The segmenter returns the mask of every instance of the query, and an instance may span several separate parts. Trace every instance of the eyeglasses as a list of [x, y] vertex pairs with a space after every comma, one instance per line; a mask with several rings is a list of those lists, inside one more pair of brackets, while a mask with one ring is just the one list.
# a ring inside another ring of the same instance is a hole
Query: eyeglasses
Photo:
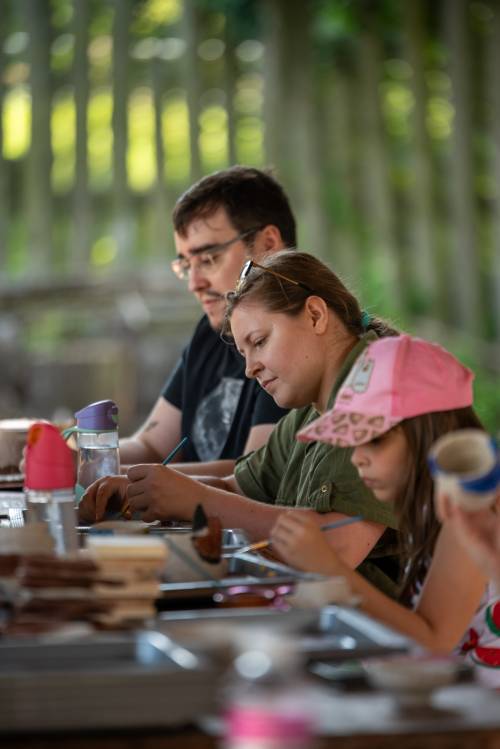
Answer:
[[257, 226], [244, 231], [228, 241], [222, 243], [205, 246], [190, 253], [190, 257], [179, 256], [171, 262], [171, 267], [176, 276], [182, 280], [187, 279], [194, 263], [205, 274], [209, 275], [215, 271], [218, 266], [224, 252], [237, 242], [252, 234], [254, 234], [264, 227]]
[[240, 292], [244, 286], [252, 269], [253, 268], [257, 268], [287, 282], [300, 287], [310, 294], [315, 294], [314, 290], [302, 282], [291, 278], [269, 268], [259, 264], [252, 260], [248, 260], [243, 266], [236, 286], [236, 293]]

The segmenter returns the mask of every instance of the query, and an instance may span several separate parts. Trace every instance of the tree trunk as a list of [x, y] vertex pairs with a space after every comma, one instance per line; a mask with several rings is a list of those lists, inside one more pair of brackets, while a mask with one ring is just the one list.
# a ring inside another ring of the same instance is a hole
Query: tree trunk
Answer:
[[487, 94], [490, 105], [491, 132], [493, 139], [493, 175], [496, 186], [496, 195], [492, 215], [491, 291], [493, 319], [496, 337], [500, 339], [500, 188], [500, 89], [498, 83], [498, 77], [500, 70], [500, 7], [495, 2], [494, 14], [487, 51], [487, 74], [486, 78]]
[[153, 258], [160, 262], [165, 262], [171, 232], [170, 221], [171, 208], [166, 186], [165, 171], [165, 151], [162, 126], [164, 69], [172, 63], [162, 61], [155, 54], [151, 61], [155, 132], [155, 146], [156, 180], [154, 190], [153, 252]]
[[190, 168], [191, 184], [200, 178], [202, 173], [199, 143], [199, 127], [201, 84], [201, 72], [199, 64], [198, 51], [200, 28], [199, 9], [195, 0], [184, 0], [183, 21], [182, 20], [183, 36], [186, 43], [186, 51], [183, 57], [183, 74], [189, 118]]
[[131, 259], [133, 240], [133, 228], [129, 203], [127, 168], [128, 122], [127, 112], [129, 80], [128, 70], [129, 66], [128, 49], [129, 42], [130, 0], [115, 0], [115, 12], [113, 32], [113, 113], [112, 117], [113, 139], [113, 197], [114, 207], [113, 232], [119, 255], [126, 266]]
[[31, 124], [31, 140], [27, 166], [28, 174], [26, 192], [27, 196], [30, 252], [31, 267], [51, 272], [53, 257], [52, 234], [52, 204], [51, 181], [52, 154], [51, 143], [51, 97], [50, 62], [50, 0], [25, 0], [24, 5], [26, 24], [30, 40], [29, 46], [30, 82], [32, 103]]
[[481, 334], [480, 294], [479, 271], [475, 227], [474, 193], [473, 188], [472, 133], [469, 72], [470, 67], [469, 44], [466, 22], [467, 6], [466, 0], [444, 0], [444, 22], [449, 51], [449, 66], [452, 84], [452, 95], [455, 112], [452, 137], [452, 152], [448, 167], [449, 171], [448, 181], [451, 213], [451, 242], [452, 250], [450, 254], [449, 271], [453, 292], [452, 301], [453, 320], [472, 334]]
[[[7, 226], [9, 210], [7, 165], [3, 157], [4, 134], [3, 127], [3, 105], [5, 93], [5, 85], [3, 81], [3, 77], [0, 73], [0, 274], [5, 274], [7, 267], [8, 258], [7, 235]], [[5, 32], [8, 22], [8, 18], [6, 18], [8, 11], [4, 8], [3, 22], [0, 26], [0, 71], [5, 70], [5, 55], [3, 51], [3, 46], [5, 38]]]
[[264, 5], [269, 36], [266, 47], [271, 54], [272, 77], [267, 88], [267, 97], [278, 101], [280, 105], [265, 108], [271, 119], [266, 122], [266, 131], [270, 133], [270, 146], [279, 156], [279, 164], [291, 193], [293, 202], [300, 219], [300, 243], [315, 254], [326, 256], [328, 234], [325, 220], [319, 123], [321, 119], [319, 114], [317, 74], [313, 66], [313, 55], [311, 37], [311, 6], [301, 0], [280, 0]]
[[353, 118], [352, 107], [353, 103], [349, 92], [351, 85], [350, 77], [343, 73], [337, 65], [334, 75], [332, 72], [325, 91], [327, 106], [325, 120], [328, 124], [329, 137], [325, 151], [325, 158], [330, 184], [332, 208], [328, 213], [331, 217], [332, 246], [330, 250], [330, 257], [335, 260], [335, 269], [342, 278], [355, 278], [361, 266], [360, 244], [356, 241], [354, 229], [354, 203], [355, 187], [354, 182], [355, 144], [351, 122]]
[[88, 271], [89, 254], [91, 238], [90, 228], [92, 224], [91, 209], [88, 181], [88, 149], [87, 112], [89, 96], [88, 61], [87, 52], [89, 35], [88, 31], [90, 18], [89, 9], [89, 0], [74, 0], [74, 19], [75, 49], [73, 69], [73, 77], [76, 114], [75, 173], [73, 208], [74, 235], [72, 244], [73, 250], [70, 265], [78, 271]]
[[227, 124], [227, 149], [229, 164], [232, 165], [237, 162], [236, 147], [236, 122], [234, 104], [234, 99], [237, 76], [238, 73], [235, 58], [235, 49], [232, 36], [228, 31], [228, 23], [226, 19], [225, 32], [224, 31], [225, 42], [224, 71], [224, 88], [226, 100]]
[[422, 2], [408, 2], [403, 4], [405, 30], [406, 54], [412, 69], [411, 86], [415, 103], [413, 117], [413, 143], [411, 165], [413, 176], [413, 187], [408, 215], [410, 234], [410, 263], [412, 282], [418, 312], [436, 313], [437, 277], [435, 267], [437, 256], [433, 226], [433, 199], [432, 156], [426, 121], [427, 96], [423, 52], [425, 44], [423, 28]]
[[373, 28], [373, 19], [371, 15], [364, 20], [365, 31], [360, 32], [358, 50], [358, 88], [359, 105], [357, 110], [360, 121], [359, 166], [361, 182], [363, 207], [371, 235], [372, 267], [380, 287], [390, 293], [394, 303], [401, 308], [403, 303], [402, 274], [399, 260], [394, 241], [393, 208], [389, 177], [389, 167], [387, 149], [384, 136], [379, 93], [382, 54], [379, 39]]
[[286, 0], [274, 0], [270, 2], [266, 0], [261, 0], [260, 7], [265, 38], [264, 83], [264, 137], [266, 161], [277, 168], [279, 177], [287, 186], [289, 195], [294, 206], [298, 201], [293, 179], [293, 172], [290, 168], [287, 155], [290, 151], [290, 127], [286, 127], [284, 123], [289, 122], [288, 117], [289, 113], [287, 95], [290, 81], [286, 82], [286, 57], [284, 25], [286, 21], [286, 9], [288, 4]]

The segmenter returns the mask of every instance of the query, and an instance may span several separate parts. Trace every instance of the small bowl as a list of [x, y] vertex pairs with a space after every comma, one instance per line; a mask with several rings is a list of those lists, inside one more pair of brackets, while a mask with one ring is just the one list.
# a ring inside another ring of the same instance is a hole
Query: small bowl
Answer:
[[461, 663], [456, 659], [444, 656], [412, 655], [396, 655], [390, 657], [367, 660], [363, 665], [368, 681], [373, 687], [392, 693], [399, 702], [427, 702], [433, 690], [454, 683], [457, 679]]
[[19, 465], [23, 456], [23, 449], [26, 443], [27, 435], [30, 427], [37, 420], [25, 418], [0, 419], [0, 474], [5, 481], [18, 479], [22, 480], [23, 476], [19, 469]]

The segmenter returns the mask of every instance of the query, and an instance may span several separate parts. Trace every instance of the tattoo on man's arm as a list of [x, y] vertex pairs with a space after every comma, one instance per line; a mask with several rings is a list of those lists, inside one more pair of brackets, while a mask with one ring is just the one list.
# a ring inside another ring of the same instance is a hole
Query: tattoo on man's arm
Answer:
[[157, 421], [152, 421], [148, 423], [144, 429], [144, 432], [148, 432], [157, 427], [159, 422]]

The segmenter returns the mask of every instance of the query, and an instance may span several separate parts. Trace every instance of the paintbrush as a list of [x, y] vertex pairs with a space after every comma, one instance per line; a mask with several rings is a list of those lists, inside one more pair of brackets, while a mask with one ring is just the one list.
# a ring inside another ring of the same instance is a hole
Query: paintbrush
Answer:
[[[335, 521], [321, 525], [319, 530], [325, 531], [343, 527], [363, 520], [362, 516], [351, 516], [338, 521]], [[265, 548], [271, 544], [271, 539], [263, 539], [265, 540], [258, 541], [242, 547], [235, 551], [230, 553], [230, 556], [234, 556], [258, 550]]]

